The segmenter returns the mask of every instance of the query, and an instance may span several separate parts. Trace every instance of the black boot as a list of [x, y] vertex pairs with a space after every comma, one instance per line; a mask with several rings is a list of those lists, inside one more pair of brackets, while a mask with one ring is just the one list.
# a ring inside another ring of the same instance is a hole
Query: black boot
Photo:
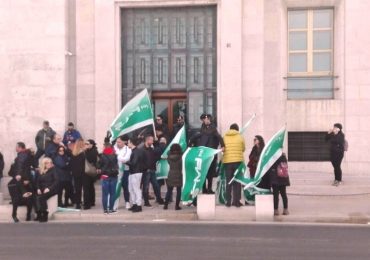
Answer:
[[168, 203], [167, 200], [164, 204], [164, 205], [163, 209], [166, 210], [168, 209]]
[[37, 211], [36, 214], [36, 219], [35, 217], [34, 221], [40, 221], [41, 216], [41, 212], [39, 211]]
[[43, 211], [41, 215], [41, 217], [40, 222], [45, 223], [43, 222], [48, 222], [48, 212], [47, 211]]
[[44, 216], [44, 212], [42, 211], [40, 211], [38, 215], [38, 220], [40, 223], [43, 222]]

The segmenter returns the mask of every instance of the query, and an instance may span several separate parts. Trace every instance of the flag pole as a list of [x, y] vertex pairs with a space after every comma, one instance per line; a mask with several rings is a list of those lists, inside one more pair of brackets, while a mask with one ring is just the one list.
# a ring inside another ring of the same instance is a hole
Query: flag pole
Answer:
[[157, 140], [156, 132], [154, 120], [152, 124], [153, 128], [154, 136], [154, 140]]

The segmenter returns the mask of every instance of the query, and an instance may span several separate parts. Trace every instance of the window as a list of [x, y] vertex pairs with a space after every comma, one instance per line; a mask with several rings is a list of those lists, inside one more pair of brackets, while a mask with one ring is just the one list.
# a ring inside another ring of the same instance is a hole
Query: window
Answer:
[[333, 9], [311, 9], [309, 10], [292, 10], [288, 11], [288, 99], [329, 99], [333, 98], [333, 20]]
[[289, 161], [330, 161], [330, 147], [329, 142], [325, 141], [326, 132], [288, 132], [288, 155]]

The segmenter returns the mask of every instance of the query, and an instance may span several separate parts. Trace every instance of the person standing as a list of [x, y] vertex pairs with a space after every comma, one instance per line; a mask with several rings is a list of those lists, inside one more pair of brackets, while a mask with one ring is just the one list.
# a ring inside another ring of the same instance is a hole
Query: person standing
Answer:
[[140, 188], [141, 181], [143, 173], [146, 171], [146, 157], [145, 152], [141, 149], [137, 147], [139, 143], [138, 139], [134, 137], [129, 139], [128, 145], [132, 152], [130, 157], [130, 161], [128, 162], [130, 174], [129, 179], [129, 183], [130, 199], [132, 207], [129, 209], [133, 212], [142, 212], [142, 192]]
[[83, 178], [85, 174], [85, 154], [83, 149], [84, 143], [83, 139], [78, 139], [74, 144], [73, 146], [70, 164], [74, 185], [74, 198], [76, 205], [76, 209], [81, 209], [82, 192], [83, 182]]
[[283, 202], [283, 215], [289, 215], [288, 206], [288, 199], [286, 189], [287, 186], [290, 186], [290, 182], [288, 174], [288, 168], [286, 155], [283, 153], [281, 156], [274, 164], [270, 169], [268, 175], [270, 178], [270, 182], [272, 187], [274, 200], [274, 215], [276, 216], [280, 214], [278, 209], [279, 201], [279, 194], [281, 195]]
[[52, 138], [56, 133], [49, 125], [49, 121], [44, 121], [43, 124], [43, 128], [37, 132], [35, 139], [35, 142], [37, 149], [35, 156], [35, 164], [38, 168], [39, 160], [44, 153], [46, 148], [50, 142], [51, 144]]
[[330, 159], [334, 169], [334, 175], [335, 179], [332, 185], [335, 186], [339, 186], [342, 182], [342, 174], [341, 165], [344, 155], [345, 136], [343, 132], [342, 131], [342, 125], [339, 123], [335, 123], [333, 129], [329, 130], [326, 136], [326, 141], [330, 141]]
[[176, 187], [177, 194], [176, 195], [176, 201], [175, 210], [181, 210], [181, 207], [179, 205], [181, 197], [182, 177], [182, 150], [180, 145], [178, 144], [173, 144], [170, 148], [167, 159], [169, 164], [169, 172], [167, 180], [167, 191], [164, 204], [164, 209], [166, 210], [168, 209], [168, 205], [172, 197], [172, 193], [174, 188]]
[[64, 133], [63, 142], [66, 147], [69, 143], [75, 143], [81, 136], [80, 132], [74, 128], [74, 124], [71, 122], [69, 122], [67, 128], [66, 132]]
[[172, 138], [174, 138], [178, 132], [184, 125], [185, 124], [184, 117], [183, 115], [179, 115], [177, 118], [177, 122], [173, 125], [173, 131]]
[[157, 115], [155, 125], [156, 136], [159, 138], [163, 136], [168, 140], [170, 136], [170, 133], [167, 125], [165, 124], [164, 119], [162, 115]]
[[40, 169], [39, 175], [37, 179], [37, 185], [36, 183], [37, 192], [36, 201], [38, 214], [40, 222], [48, 222], [48, 213], [47, 208], [48, 210], [47, 200], [58, 193], [58, 179], [56, 171], [51, 159], [51, 158], [46, 157], [42, 159]]
[[[96, 197], [95, 192], [95, 187], [94, 185], [97, 178], [97, 176], [93, 176], [88, 174], [85, 172], [82, 179], [83, 185], [84, 208], [85, 210], [89, 209], [93, 206], [95, 206], [95, 201]], [[96, 145], [95, 141], [91, 139], [90, 139], [85, 142], [85, 156], [86, 160], [90, 165], [96, 169], [97, 165], [98, 157], [99, 154]]]
[[149, 202], [149, 185], [151, 182], [156, 198], [156, 202], [161, 205], [165, 204], [161, 196], [160, 189], [159, 185], [156, 178], [156, 164], [159, 159], [161, 155], [161, 151], [158, 147], [154, 148], [153, 146], [154, 142], [154, 137], [150, 135], [146, 136], [143, 149], [145, 153], [146, 157], [146, 162], [147, 170], [143, 174], [143, 188], [144, 206], [151, 207], [151, 205]]
[[125, 208], [127, 209], [131, 208], [130, 203], [129, 182], [129, 168], [127, 164], [129, 162], [131, 154], [131, 150], [127, 145], [128, 139], [129, 139], [127, 135], [119, 136], [114, 147], [117, 157], [118, 162], [119, 172], [122, 176], [121, 183], [122, 186], [125, 203]]
[[112, 146], [108, 141], [104, 145], [104, 149], [102, 153], [99, 157], [98, 166], [98, 171], [101, 176], [102, 192], [102, 202], [103, 206], [104, 214], [115, 213], [114, 208], [115, 194], [117, 182], [118, 170], [118, 164], [116, 155], [114, 150]]
[[226, 133], [223, 139], [225, 144], [225, 147], [223, 157], [223, 162], [225, 167], [226, 181], [226, 206], [229, 207], [232, 205], [238, 207], [239, 207], [243, 204], [240, 202], [241, 196], [241, 184], [235, 181], [231, 183], [230, 182], [233, 177], [235, 172], [244, 160], [243, 154], [245, 150], [245, 144], [244, 139], [239, 132], [239, 126], [235, 123], [230, 126], [230, 130]]
[[[216, 127], [211, 121], [212, 117], [210, 114], [203, 114], [200, 119], [203, 121], [201, 131], [197, 134], [192, 137], [189, 141], [189, 146], [193, 146], [192, 145], [209, 147], [215, 149], [217, 149], [220, 145], [223, 151], [225, 146], [225, 145], [223, 140]], [[216, 154], [208, 171], [207, 176], [207, 186], [205, 182], [203, 188], [203, 193], [207, 194], [214, 194], [214, 191], [212, 189], [213, 178], [216, 177], [217, 160], [217, 156]]]
[[257, 167], [261, 153], [265, 145], [263, 137], [259, 135], [256, 135], [254, 138], [253, 143], [254, 141], [254, 145], [250, 154], [249, 155], [249, 161], [247, 165], [249, 169], [251, 178], [254, 178]]
[[[70, 206], [69, 201], [69, 200], [73, 201], [73, 193], [72, 178], [70, 166], [70, 158], [67, 154], [66, 152], [66, 148], [63, 146], [59, 146], [57, 155], [54, 157], [53, 161], [59, 181], [58, 190], [58, 207], [66, 207]], [[63, 194], [63, 190], [64, 192], [64, 204], [62, 200]]]

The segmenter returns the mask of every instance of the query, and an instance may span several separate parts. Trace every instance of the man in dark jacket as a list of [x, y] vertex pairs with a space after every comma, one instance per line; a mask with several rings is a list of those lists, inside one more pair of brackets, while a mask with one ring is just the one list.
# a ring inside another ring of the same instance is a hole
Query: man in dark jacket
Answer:
[[37, 168], [38, 166], [39, 160], [41, 156], [45, 153], [45, 149], [46, 149], [49, 143], [51, 143], [53, 135], [55, 135], [55, 131], [49, 126], [49, 122], [48, 121], [44, 121], [43, 124], [43, 128], [40, 130], [38, 132], [35, 138], [35, 141], [37, 149], [35, 156], [35, 164]]
[[140, 188], [141, 181], [143, 173], [147, 171], [146, 160], [146, 156], [144, 150], [137, 147], [139, 143], [138, 139], [134, 137], [129, 139], [128, 145], [132, 152], [130, 157], [130, 161], [127, 163], [129, 167], [130, 174], [129, 179], [129, 184], [130, 200], [132, 207], [129, 209], [133, 212], [138, 212], [142, 211], [142, 192]]
[[[200, 117], [203, 122], [200, 132], [196, 134], [191, 138], [189, 142], [189, 146], [203, 146], [212, 148], [217, 149], [220, 145], [223, 151], [225, 148], [224, 142], [215, 125], [210, 122], [212, 118], [210, 114], [204, 114]], [[212, 187], [213, 178], [216, 177], [217, 155], [215, 155], [214, 159], [208, 171], [207, 176], [208, 188], [205, 182], [203, 188], [203, 193], [214, 194]]]
[[156, 163], [160, 158], [161, 154], [161, 150], [158, 146], [156, 147], [153, 146], [154, 142], [154, 137], [150, 135], [145, 137], [145, 141], [143, 149], [145, 153], [147, 161], [147, 171], [143, 173], [143, 188], [144, 206], [151, 207], [151, 205], [149, 202], [149, 183], [151, 183], [155, 194], [157, 203], [163, 206], [164, 202], [162, 198], [161, 199], [160, 188], [156, 178]]
[[59, 146], [64, 146], [64, 144], [62, 142], [61, 136], [58, 134], [54, 134], [52, 138], [52, 142], [47, 145], [45, 152], [45, 156], [50, 158], [53, 159], [57, 154], [57, 153]]

